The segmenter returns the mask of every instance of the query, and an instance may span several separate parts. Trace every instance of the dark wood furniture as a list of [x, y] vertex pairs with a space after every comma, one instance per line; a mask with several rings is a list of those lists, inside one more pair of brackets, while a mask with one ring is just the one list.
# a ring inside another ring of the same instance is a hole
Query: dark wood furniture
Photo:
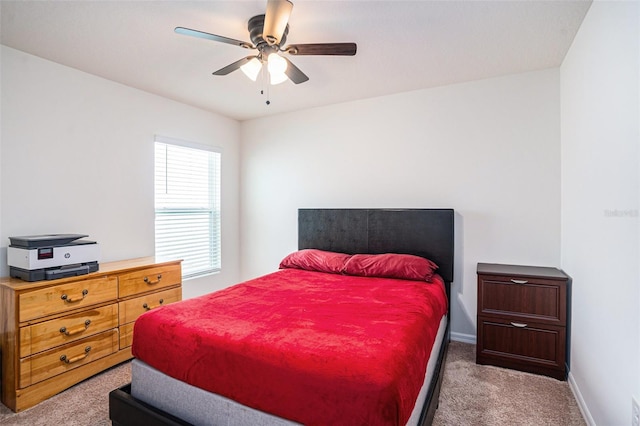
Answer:
[[[454, 249], [454, 210], [447, 209], [300, 209], [298, 213], [298, 249], [313, 248], [348, 253], [369, 253], [373, 254], [391, 252], [419, 255], [431, 259], [439, 265], [438, 273], [444, 279], [448, 297], [453, 279]], [[110, 418], [114, 425], [183, 425], [188, 424], [165, 412], [132, 397], [130, 393], [130, 384], [110, 392], [109, 405]], [[422, 408], [419, 425], [428, 425], [432, 423], [438, 403], [449, 339], [450, 311], [447, 327], [438, 355], [435, 371], [429, 385], [427, 397]]]
[[570, 300], [570, 278], [562, 271], [557, 268], [479, 263], [477, 267], [478, 287], [477, 312], [477, 339], [476, 360], [477, 364], [486, 364], [515, 369], [565, 380], [568, 372], [568, 343], [569, 329], [568, 324]]

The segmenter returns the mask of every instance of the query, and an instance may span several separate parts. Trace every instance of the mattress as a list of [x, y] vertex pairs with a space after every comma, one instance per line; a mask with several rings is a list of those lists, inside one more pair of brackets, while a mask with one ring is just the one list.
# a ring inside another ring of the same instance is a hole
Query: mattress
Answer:
[[[194, 425], [219, 426], [244, 426], [248, 425], [261, 426], [290, 426], [300, 424], [273, 415], [256, 410], [214, 393], [208, 392], [168, 376], [139, 360], [133, 359], [131, 372], [132, 380], [131, 395], [137, 399], [173, 415]], [[406, 426], [418, 426], [423, 405], [426, 399], [429, 385], [436, 371], [437, 357], [444, 340], [448, 319], [445, 315], [441, 321], [437, 336], [430, 355], [421, 389]]]
[[256, 410], [304, 424], [406, 424], [413, 410], [425, 377], [426, 368], [447, 304], [442, 280], [436, 275], [431, 282], [373, 277], [350, 276], [292, 269], [286, 269], [211, 294], [169, 305], [143, 315], [136, 321], [132, 350], [136, 358], [167, 376], [208, 392], [214, 393]]

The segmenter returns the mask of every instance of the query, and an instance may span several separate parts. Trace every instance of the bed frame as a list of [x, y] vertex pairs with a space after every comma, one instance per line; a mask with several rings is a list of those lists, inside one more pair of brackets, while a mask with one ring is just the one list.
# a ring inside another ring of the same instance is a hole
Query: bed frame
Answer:
[[[439, 265], [438, 273], [445, 282], [447, 297], [450, 301], [450, 286], [453, 279], [454, 239], [454, 211], [450, 209], [299, 209], [298, 214], [298, 249], [312, 248], [352, 254], [357, 253], [379, 254], [384, 253], [398, 253], [419, 255], [427, 258]], [[185, 426], [189, 424], [165, 412], [132, 397], [130, 393], [130, 384], [109, 393], [109, 415], [113, 425], [118, 426], [138, 425], [142, 424], [146, 426], [177, 425]], [[437, 407], [449, 340], [450, 309], [445, 335], [438, 356], [435, 372], [430, 382], [426, 400], [421, 413], [419, 424], [424, 426], [432, 424]]]

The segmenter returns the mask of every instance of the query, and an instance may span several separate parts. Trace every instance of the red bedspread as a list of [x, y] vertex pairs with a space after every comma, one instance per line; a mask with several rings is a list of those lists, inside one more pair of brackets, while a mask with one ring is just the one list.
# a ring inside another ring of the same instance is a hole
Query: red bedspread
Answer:
[[446, 312], [446, 298], [441, 278], [436, 276], [432, 283], [395, 279], [358, 277], [290, 269], [285, 269], [217, 292], [165, 306], [142, 315], [135, 324], [132, 350], [135, 357], [170, 376], [198, 387], [227, 397], [247, 406], [308, 425], [404, 425], [409, 418], [424, 379], [426, 364], [442, 317]]

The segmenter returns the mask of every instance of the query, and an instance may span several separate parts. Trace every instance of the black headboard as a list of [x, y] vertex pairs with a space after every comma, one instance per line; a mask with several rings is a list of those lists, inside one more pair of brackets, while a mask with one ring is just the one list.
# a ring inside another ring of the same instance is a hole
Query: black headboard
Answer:
[[448, 283], [453, 282], [454, 240], [454, 209], [298, 209], [298, 249], [312, 248], [349, 254], [360, 253], [374, 254], [387, 253], [398, 253], [419, 255], [435, 262], [439, 266], [438, 273]]

